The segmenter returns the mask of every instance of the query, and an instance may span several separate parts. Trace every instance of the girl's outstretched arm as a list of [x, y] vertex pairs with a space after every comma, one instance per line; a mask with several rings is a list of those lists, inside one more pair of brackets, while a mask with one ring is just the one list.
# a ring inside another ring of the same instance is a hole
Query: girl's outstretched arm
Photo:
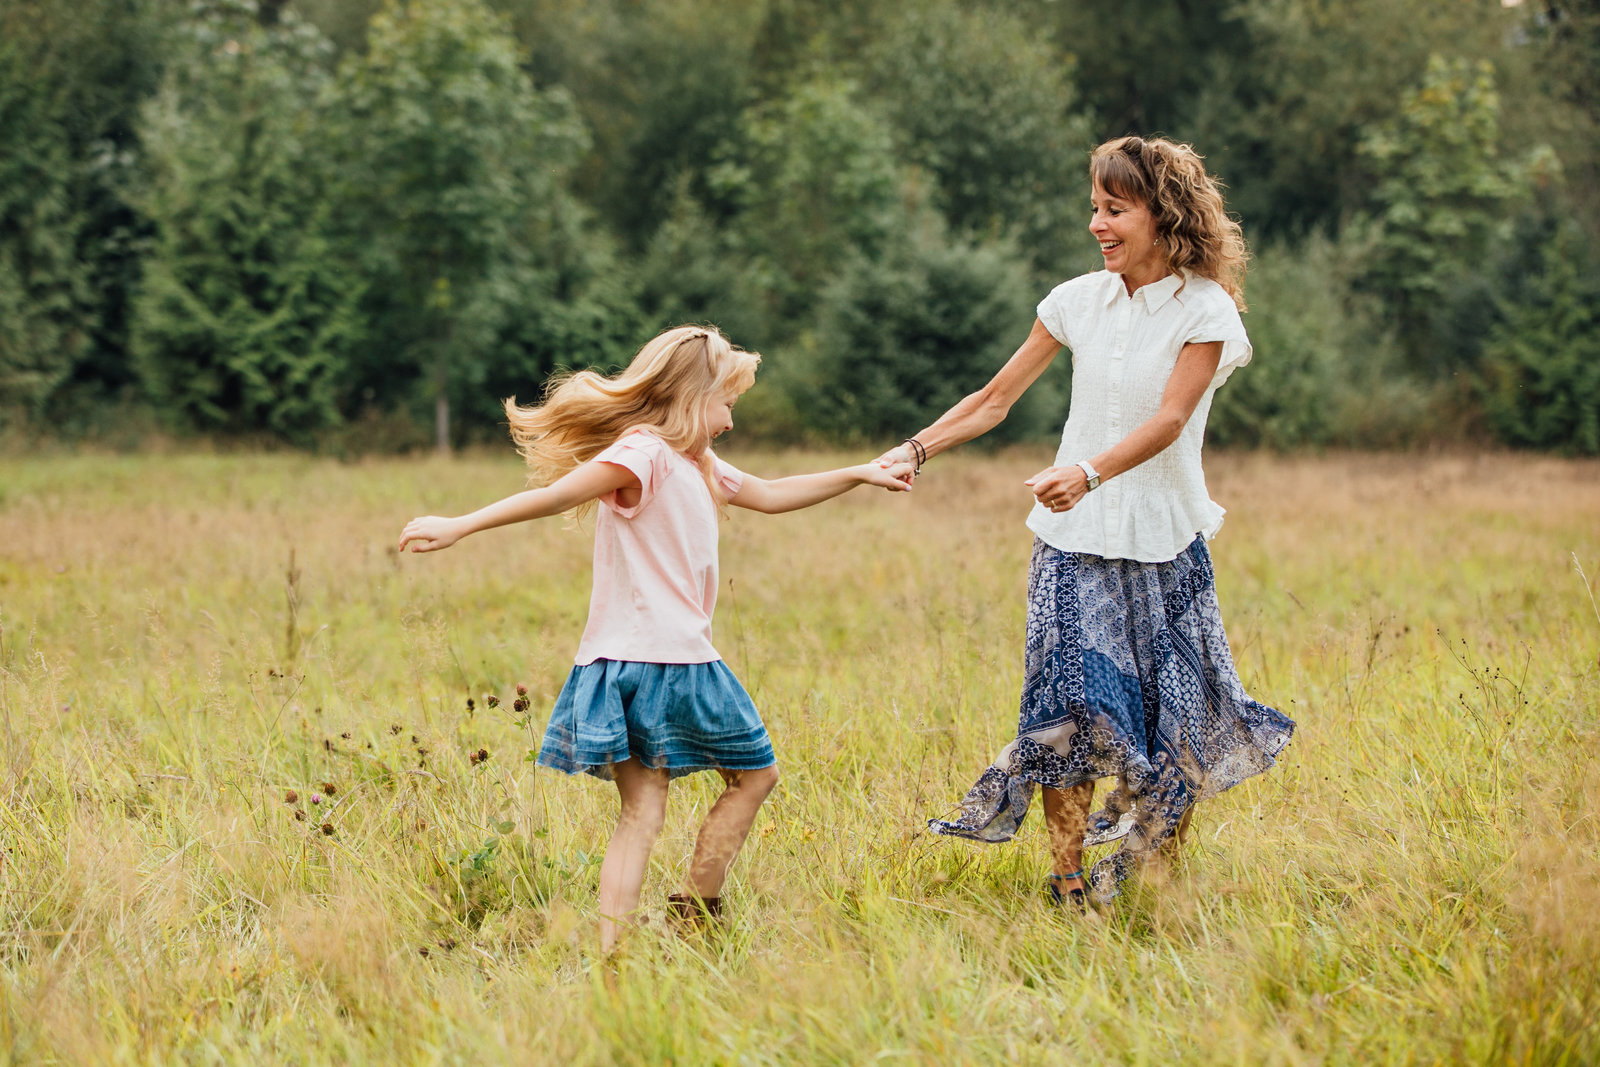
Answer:
[[766, 480], [746, 474], [738, 492], [729, 501], [734, 505], [764, 513], [773, 514], [802, 509], [839, 495], [859, 485], [870, 484], [897, 491], [909, 491], [912, 465], [906, 462], [882, 467], [877, 461], [824, 472]]
[[615, 491], [641, 488], [638, 477], [621, 465], [602, 462], [590, 462], [581, 465], [548, 486], [515, 494], [466, 515], [455, 517], [426, 516], [415, 518], [407, 524], [400, 535], [399, 548], [403, 552], [410, 543], [412, 552], [427, 552], [446, 548], [469, 534], [513, 523], [556, 515]]

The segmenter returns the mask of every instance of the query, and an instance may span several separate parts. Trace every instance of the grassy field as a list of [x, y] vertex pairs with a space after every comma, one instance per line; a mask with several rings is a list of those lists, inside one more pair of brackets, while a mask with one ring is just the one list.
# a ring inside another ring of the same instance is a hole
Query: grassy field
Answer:
[[[1214, 550], [1225, 619], [1247, 688], [1300, 722], [1280, 768], [1202, 807], [1181, 860], [1145, 874], [1100, 922], [1073, 921], [1044, 902], [1045, 841], [1035, 814], [1016, 844], [985, 848], [929, 836], [923, 822], [951, 806], [1014, 729], [1028, 537], [1021, 480], [1047, 461], [1043, 451], [937, 459], [908, 500], [868, 490], [790, 517], [734, 513], [725, 525], [717, 643], [764, 710], [785, 774], [730, 882], [732, 925], [721, 938], [676, 940], [659, 923], [713, 784], [708, 774], [680, 782], [645, 894], [653, 925], [634, 936], [612, 983], [594, 957], [597, 866], [616, 806], [610, 786], [533, 769], [527, 758], [572, 658], [587, 606], [589, 539], [557, 522], [483, 534], [439, 556], [397, 558], [391, 544], [413, 513], [459, 511], [521, 487], [514, 457], [340, 464], [291, 456], [0, 459], [0, 1058], [9, 1063], [1220, 1063], [1591, 1063], [1600, 1059], [1600, 611], [1600, 465], [1516, 457], [1210, 457], [1212, 492], [1231, 512]], [[751, 471], [775, 475], [845, 458], [731, 453]]]

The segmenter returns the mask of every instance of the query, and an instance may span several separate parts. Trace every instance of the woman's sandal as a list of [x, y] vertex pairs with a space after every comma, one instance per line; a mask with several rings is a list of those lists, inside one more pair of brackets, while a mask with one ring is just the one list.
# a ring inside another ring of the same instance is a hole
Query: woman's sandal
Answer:
[[1087, 911], [1088, 902], [1085, 890], [1082, 886], [1063, 890], [1060, 883], [1074, 879], [1081, 879], [1084, 873], [1081, 869], [1065, 874], [1050, 873], [1047, 887], [1054, 903], [1058, 905], [1070, 904], [1081, 913]]
[[692, 894], [671, 894], [667, 899], [667, 916], [672, 927], [680, 933], [689, 933], [705, 929], [721, 919], [721, 897], [702, 897]]

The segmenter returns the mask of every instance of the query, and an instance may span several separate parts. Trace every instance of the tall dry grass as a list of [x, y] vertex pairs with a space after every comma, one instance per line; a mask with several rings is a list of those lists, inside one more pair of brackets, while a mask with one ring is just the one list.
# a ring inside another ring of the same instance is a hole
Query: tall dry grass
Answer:
[[[1301, 724], [1281, 767], [1207, 805], [1179, 864], [1147, 872], [1102, 923], [1072, 922], [1043, 901], [1043, 833], [987, 850], [927, 835], [922, 824], [958, 798], [1014, 726], [1027, 537], [1022, 483], [1045, 455], [940, 458], [907, 500], [865, 491], [792, 517], [735, 514], [725, 526], [717, 642], [768, 717], [786, 773], [731, 880], [732, 922], [724, 937], [681, 942], [654, 925], [638, 934], [609, 986], [593, 955], [596, 867], [616, 805], [606, 785], [534, 771], [526, 759], [570, 662], [586, 609], [588, 538], [553, 523], [481, 535], [438, 557], [398, 559], [388, 546], [411, 513], [462, 510], [520, 486], [510, 459], [338, 464], [291, 457], [82, 458], [0, 462], [0, 1055], [8, 1062], [754, 1063], [1369, 1062], [1585, 1063], [1599, 1059], [1600, 883], [1600, 610], [1600, 465], [1513, 457], [1211, 457], [1212, 492], [1231, 512], [1214, 550], [1225, 617], [1247, 686]], [[706, 774], [679, 783], [645, 898], [658, 917], [714, 786]], [[735, 456], [758, 474], [807, 469], [840, 456]]]

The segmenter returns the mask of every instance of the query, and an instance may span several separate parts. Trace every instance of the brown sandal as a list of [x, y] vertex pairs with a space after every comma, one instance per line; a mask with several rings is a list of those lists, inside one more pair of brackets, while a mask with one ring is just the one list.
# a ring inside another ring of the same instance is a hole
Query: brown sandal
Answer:
[[670, 924], [680, 932], [686, 933], [704, 929], [721, 919], [721, 896], [703, 898], [694, 894], [671, 894], [667, 899], [667, 913]]

